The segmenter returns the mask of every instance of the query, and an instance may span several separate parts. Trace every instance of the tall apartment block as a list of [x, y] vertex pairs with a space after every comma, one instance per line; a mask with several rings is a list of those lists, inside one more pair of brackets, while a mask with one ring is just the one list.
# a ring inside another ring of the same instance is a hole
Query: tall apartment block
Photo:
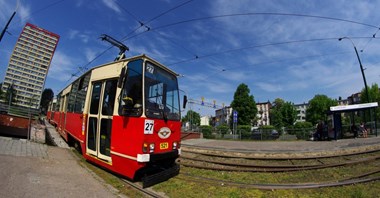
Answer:
[[11, 85], [16, 92], [15, 103], [20, 106], [31, 108], [38, 108], [40, 101], [49, 67], [59, 40], [60, 36], [29, 23], [27, 23], [23, 29], [20, 35], [12, 53], [5, 76], [2, 87], [2, 91], [6, 92]]

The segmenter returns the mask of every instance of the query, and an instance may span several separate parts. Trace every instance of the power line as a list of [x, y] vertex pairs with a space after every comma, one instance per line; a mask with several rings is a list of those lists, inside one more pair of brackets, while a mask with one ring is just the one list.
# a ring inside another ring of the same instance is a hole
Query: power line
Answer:
[[[343, 19], [332, 17], [321, 16], [315, 15], [300, 14], [290, 13], [273, 13], [267, 12], [269, 13], [262, 12], [259, 12], [255, 13], [244, 13], [230, 14], [211, 16], [202, 17], [191, 19], [176, 22], [149, 29], [153, 31], [156, 30], [166, 28], [177, 25], [187, 23], [199, 21], [215, 19], [219, 18], [232, 17], [243, 16], [260, 15], [281, 16], [300, 17], [311, 18], [315, 18], [329, 20], [344, 22], [356, 24], [378, 29], [380, 29], [380, 27], [373, 25], [365, 23], [355, 21], [351, 20]], [[127, 40], [141, 35], [142, 34], [146, 33], [148, 31], [146, 31], [134, 35], [128, 38], [123, 39]]]
[[[288, 61], [302, 59], [309, 58], [313, 58], [329, 56], [333, 56], [337, 55], [350, 53], [352, 51], [343, 51], [341, 52], [333, 53], [316, 55], [302, 56], [292, 58], [277, 60], [268, 61], [256, 63], [248, 65], [232, 67], [228, 68], [229, 69], [225, 68], [218, 70], [202, 79], [201, 80], [205, 81], [210, 79], [211, 76], [217, 75], [223, 72], [227, 72], [229, 71], [238, 69], [243, 68], [248, 68], [252, 66], [270, 64], [275, 63]], [[248, 70], [244, 70], [245, 73], [250, 71], [248, 71]]]
[[[130, 12], [115, 0], [113, 1], [123, 10], [133, 18], [141, 25], [135, 29], [128, 34], [127, 35], [127, 36], [133, 33], [139, 29], [144, 26], [148, 28], [146, 29], [149, 30], [149, 27], [145, 25], [144, 24], [144, 23], [139, 20], [138, 19], [137, 17]], [[190, 0], [185, 2], [184, 2], [158, 15], [149, 20], [148, 23], [153, 21], [166, 14], [194, 0]], [[110, 46], [110, 47], [100, 53], [91, 60], [88, 63], [81, 67], [79, 67], [84, 69], [82, 70], [87, 70], [89, 65], [97, 59], [101, 57], [103, 55], [108, 51], [114, 47], [115, 46]], [[79, 71], [77, 73], [73, 74], [71, 75], [73, 76], [67, 81], [69, 82], [72, 78], [74, 76], [76, 76], [77, 75]], [[61, 0], [59, 2], [63, 1], [65, 0]]]
[[178, 43], [173, 41], [173, 40], [168, 38], [168, 37], [164, 35], [160, 32], [158, 31], [154, 31], [154, 33], [156, 33], [160, 35], [161, 37], [165, 37], [164, 39], [168, 40], [168, 41], [177, 46], [181, 48], [191, 55], [195, 57], [196, 58], [198, 58], [198, 55], [191, 51], [189, 49]]
[[[256, 48], [263, 47], [281, 45], [297, 43], [312, 42], [321, 41], [334, 40], [338, 40], [339, 38], [337, 37], [335, 38], [325, 38], [309, 39], [297, 40], [291, 41], [287, 41], [274, 43], [262, 44], [251, 46], [227, 50], [209, 54], [201, 56], [198, 56], [198, 58], [192, 58], [180, 61], [174, 63], [166, 64], [169, 66], [176, 65], [178, 64], [192, 61], [196, 59], [200, 59], [209, 57], [223, 54], [228, 53], [239, 51]], [[360, 38], [370, 38], [368, 37], [350, 37], [355, 39]]]
[[368, 40], [368, 41], [360, 51], [361, 52], [365, 51], [364, 50], [369, 44], [372, 40], [374, 38], [376, 38], [376, 34], [380, 31], [380, 27], [372, 36], [373, 37]]
[[187, 1], [182, 3], [176, 6], [175, 6], [172, 8], [166, 11], [165, 11], [162, 13], [154, 17], [146, 22], [147, 23], [149, 23], [168, 13], [176, 9], [178, 9], [178, 8], [183, 6], [193, 1], [194, 0], [189, 0]]
[[28, 15], [24, 17], [19, 19], [19, 21], [20, 21], [30, 18], [31, 16], [43, 11], [58, 4], [63, 2], [64, 1], [66, 0], [59, 0], [57, 1], [56, 1], [41, 8], [32, 12]]

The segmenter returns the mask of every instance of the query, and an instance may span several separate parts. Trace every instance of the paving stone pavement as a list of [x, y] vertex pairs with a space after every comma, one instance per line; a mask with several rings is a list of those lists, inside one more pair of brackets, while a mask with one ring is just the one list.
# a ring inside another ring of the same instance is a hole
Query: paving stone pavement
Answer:
[[90, 171], [80, 165], [70, 149], [50, 146], [44, 144], [36, 143], [23, 139], [4, 137], [0, 137], [0, 197], [14, 198], [25, 197], [29, 198], [40, 197], [38, 198], [63, 197], [71, 198], [80, 197], [126, 197], [105, 183], [102, 179], [97, 177]]
[[13, 138], [5, 137], [0, 137], [0, 154], [6, 155], [19, 156], [30, 156], [34, 157], [47, 158], [48, 156], [48, 151], [47, 153], [48, 146], [44, 144], [41, 144], [28, 141], [24, 139]]

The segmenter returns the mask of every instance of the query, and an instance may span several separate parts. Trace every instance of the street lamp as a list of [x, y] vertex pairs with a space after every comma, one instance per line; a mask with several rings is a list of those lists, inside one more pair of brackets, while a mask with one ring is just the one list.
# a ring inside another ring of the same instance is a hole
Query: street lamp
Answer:
[[344, 39], [348, 39], [352, 44], [354, 48], [357, 58], [359, 62], [362, 75], [365, 87], [366, 97], [367, 97], [367, 101], [369, 104], [370, 100], [368, 90], [368, 88], [365, 76], [364, 71], [359, 55], [356, 47], [353, 41], [348, 37], [343, 37], [338, 39], [340, 41]]
[[[367, 101], [369, 104], [370, 100], [368, 90], [367, 84], [365, 76], [364, 71], [359, 55], [356, 47], [353, 41], [348, 37], [341, 37], [343, 38], [339, 38], [339, 42], [340, 41], [344, 39], [346, 39], [350, 40], [353, 46], [359, 62], [362, 75], [365, 87], [366, 97], [367, 97]], [[370, 120], [372, 123], [372, 113], [371, 109], [369, 109], [370, 113], [369, 111]], [[376, 117], [376, 113], [375, 116], [375, 124], [374, 122], [375, 126], [376, 135], [377, 137], [377, 132]], [[364, 120], [365, 118], [365, 113], [364, 115]], [[371, 127], [372, 129], [372, 125], [371, 123]]]

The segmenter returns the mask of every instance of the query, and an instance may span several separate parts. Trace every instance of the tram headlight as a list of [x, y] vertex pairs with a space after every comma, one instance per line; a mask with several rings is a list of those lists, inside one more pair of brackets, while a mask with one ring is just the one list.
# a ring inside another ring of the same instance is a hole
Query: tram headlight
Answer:
[[173, 142], [173, 150], [177, 149], [177, 142]]
[[147, 153], [148, 151], [148, 144], [146, 143], [144, 143], [142, 149], [143, 153]]
[[143, 153], [149, 153], [147, 152], [152, 153], [153, 153], [155, 148], [155, 144], [153, 143], [145, 143], [144, 142], [143, 147], [142, 149]]
[[150, 153], [153, 153], [155, 148], [155, 144], [153, 143], [152, 142], [149, 146], [150, 151], [149, 149]]

